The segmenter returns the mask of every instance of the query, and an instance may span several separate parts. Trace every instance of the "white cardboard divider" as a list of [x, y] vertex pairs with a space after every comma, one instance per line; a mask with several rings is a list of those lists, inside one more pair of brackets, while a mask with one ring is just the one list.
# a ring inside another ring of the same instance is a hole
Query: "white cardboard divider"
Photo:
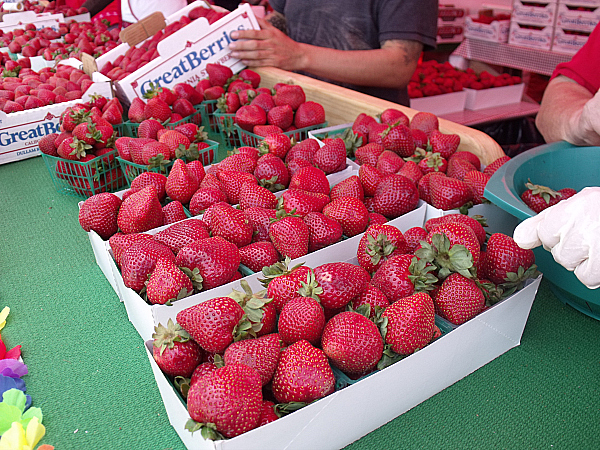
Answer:
[[65, 109], [78, 103], [89, 100], [93, 94], [98, 94], [112, 99], [111, 81], [106, 77], [98, 72], [93, 74], [92, 78], [94, 82], [85, 93], [81, 99], [50, 105], [45, 107], [26, 110], [8, 114], [0, 111], [0, 164], [7, 163], [40, 155], [38, 143], [43, 136], [59, 131], [60, 116]]
[[13, 13], [4, 15], [0, 24], [0, 30], [7, 32], [20, 28], [24, 29], [25, 25], [30, 24], [34, 24], [37, 30], [49, 27], [56, 31], [59, 31], [59, 23], [65, 22], [63, 14], [37, 14], [32, 11], [23, 11], [25, 12]]
[[[463, 378], [512, 348], [518, 346], [541, 280], [541, 274], [537, 279], [531, 280], [525, 288], [473, 318], [412, 355], [354, 384], [336, 392], [289, 415], [232, 439], [221, 441], [204, 440], [199, 432], [193, 434], [184, 428], [189, 416], [186, 407], [169, 381], [157, 366], [151, 354], [152, 340], [146, 340], [147, 354], [171, 424], [187, 448], [197, 450], [243, 450], [255, 448], [284, 448], [289, 450], [322, 449], [339, 449], [357, 440]], [[163, 324], [170, 318], [175, 319], [175, 309], [162, 316], [163, 309], [158, 315]], [[375, 395], [381, 391], [381, 386], [394, 395]], [[252, 276], [245, 279], [255, 281]]]

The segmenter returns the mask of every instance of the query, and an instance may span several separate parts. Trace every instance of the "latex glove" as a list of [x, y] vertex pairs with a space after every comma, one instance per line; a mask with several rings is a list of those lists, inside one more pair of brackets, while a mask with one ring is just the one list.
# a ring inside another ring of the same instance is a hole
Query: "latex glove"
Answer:
[[[600, 89], [592, 98], [585, 103], [578, 121], [579, 126], [573, 129], [577, 130], [572, 138], [577, 145], [600, 145]], [[577, 116], [575, 114], [572, 120], [577, 120]]]
[[564, 200], [519, 224], [515, 230], [513, 238], [520, 247], [528, 249], [542, 245], [547, 250], [551, 251], [555, 261], [567, 269], [574, 272], [578, 279], [591, 290], [600, 287], [600, 187], [588, 187], [567, 200]]

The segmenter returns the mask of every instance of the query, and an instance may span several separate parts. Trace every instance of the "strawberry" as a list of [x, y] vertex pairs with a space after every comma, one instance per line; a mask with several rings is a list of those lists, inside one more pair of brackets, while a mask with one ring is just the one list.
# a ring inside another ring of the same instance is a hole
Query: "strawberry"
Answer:
[[314, 165], [325, 172], [325, 174], [329, 174], [337, 172], [344, 169], [346, 165], [346, 148], [344, 142], [341, 138], [336, 138], [327, 142], [318, 150], [314, 154]]
[[309, 138], [310, 139], [305, 139], [299, 142], [295, 145], [291, 149], [286, 156], [286, 163], [298, 158], [304, 159], [308, 161], [312, 164], [314, 159], [314, 155], [320, 148], [319, 142], [315, 139]]
[[131, 183], [130, 189], [132, 192], [137, 192], [148, 186], [152, 186], [155, 190], [157, 195], [160, 202], [164, 201], [166, 194], [165, 188], [167, 177], [163, 174], [152, 172], [143, 172], [135, 178]]
[[270, 109], [267, 114], [267, 122], [268, 124], [277, 126], [283, 130], [289, 128], [293, 124], [294, 118], [294, 112], [292, 108], [289, 104], [279, 106], [275, 106]]
[[448, 159], [456, 152], [458, 147], [460, 143], [460, 136], [453, 134], [444, 134], [436, 130], [432, 130], [429, 136], [429, 140], [433, 153], [440, 153], [440, 155], [446, 159]]
[[147, 143], [142, 147], [141, 156], [141, 161], [143, 165], [149, 166], [149, 168], [162, 167], [166, 164], [170, 162], [170, 151], [168, 147], [164, 144], [156, 141], [152, 141]]
[[425, 229], [430, 232], [442, 223], [457, 222], [466, 225], [471, 228], [478, 240], [480, 245], [484, 245], [486, 238], [486, 233], [481, 222], [477, 219], [482, 219], [481, 215], [473, 217], [463, 214], [449, 214], [442, 216], [428, 219], [425, 223]]
[[453, 273], [446, 278], [436, 293], [434, 301], [437, 313], [450, 322], [456, 325], [459, 325], [473, 318], [483, 310], [485, 306], [485, 298], [483, 293], [474, 280], [465, 277], [458, 273]]
[[150, 139], [157, 140], [157, 135], [158, 131], [164, 129], [164, 126], [156, 119], [144, 119], [140, 124], [137, 130], [137, 137], [140, 138]]
[[229, 203], [234, 204], [238, 204], [240, 199], [241, 189], [244, 184], [257, 184], [256, 178], [250, 173], [234, 171], [235, 170], [223, 170], [218, 173], [217, 177], [221, 185], [222, 190], [226, 193]]
[[319, 212], [308, 212], [303, 218], [303, 220], [307, 226], [309, 231], [309, 252], [315, 251], [337, 242], [342, 238], [343, 231], [342, 226], [339, 222], [326, 216]]
[[449, 210], [459, 208], [472, 200], [472, 193], [470, 187], [463, 181], [445, 176], [436, 176], [429, 179], [429, 189], [431, 197], [432, 205], [436, 208], [444, 210]]
[[350, 376], [361, 376], [374, 370], [383, 353], [384, 342], [376, 324], [364, 316], [356, 312], [348, 311], [339, 313], [328, 321], [323, 331], [321, 342], [321, 347], [334, 366]]
[[332, 201], [323, 208], [323, 214], [328, 217], [337, 221], [341, 224], [344, 234], [348, 237], [356, 236], [364, 231], [368, 224], [368, 212], [362, 201], [354, 197], [338, 197]]
[[288, 301], [283, 307], [279, 315], [278, 324], [278, 328], [281, 338], [286, 345], [290, 345], [301, 340], [306, 340], [315, 346], [319, 344], [325, 323], [325, 317], [322, 306], [314, 298], [308, 297], [297, 296]]
[[401, 231], [395, 227], [383, 224], [385, 225], [371, 225], [366, 231], [359, 241], [357, 252], [358, 263], [369, 273], [373, 273], [388, 259], [396, 255], [408, 253], [407, 243]]
[[432, 176], [445, 176], [445, 173], [441, 172], [429, 172], [419, 179], [417, 183], [419, 194], [419, 198], [428, 203], [432, 204], [431, 194], [430, 189], [430, 180]]
[[388, 307], [390, 303], [386, 296], [377, 288], [372, 283], [367, 283], [361, 294], [352, 301], [350, 305], [353, 310], [357, 310], [364, 305], [368, 305], [370, 312], [369, 318], [374, 319], [377, 315], [377, 309], [382, 310]]
[[480, 160], [477, 155], [468, 151], [456, 151], [450, 158], [450, 160], [457, 159], [462, 159], [466, 160], [472, 164], [478, 172], [481, 168], [481, 164]]
[[255, 125], [262, 125], [266, 124], [267, 118], [265, 110], [258, 106], [254, 105], [244, 105], [237, 110], [235, 114], [234, 120], [237, 125], [244, 130], [252, 132]]
[[409, 129], [417, 129], [422, 131], [427, 135], [428, 139], [434, 130], [439, 130], [439, 122], [437, 116], [431, 113], [425, 112], [418, 112], [413, 116], [409, 125]]
[[405, 126], [409, 126], [410, 119], [402, 112], [394, 108], [388, 108], [382, 112], [379, 116], [381, 123], [389, 125], [396, 124], [401, 124]]
[[87, 198], [80, 207], [78, 219], [81, 226], [86, 232], [95, 231], [102, 239], [107, 240], [118, 231], [117, 218], [118, 212], [121, 205], [121, 199], [112, 193], [100, 193]]
[[336, 185], [331, 188], [330, 198], [333, 200], [339, 197], [354, 197], [362, 201], [364, 200], [364, 191], [362, 185], [358, 176], [356, 174], [345, 179]]
[[420, 241], [425, 240], [428, 234], [427, 230], [422, 227], [412, 227], [404, 232], [404, 237], [407, 243], [407, 253], [413, 253], [420, 245]]
[[286, 213], [295, 215], [302, 217], [311, 212], [320, 212], [323, 210], [324, 206], [328, 204], [330, 200], [328, 196], [324, 194], [301, 190], [302, 189], [289, 189], [284, 192], [280, 198], [279, 203]]
[[189, 203], [189, 210], [193, 216], [199, 215], [213, 204], [220, 202], [227, 202], [227, 195], [220, 189], [208, 187], [200, 187], [193, 195]]
[[416, 185], [420, 179], [423, 175], [423, 173], [415, 162], [409, 160], [398, 170], [397, 174], [405, 177], [411, 181]]
[[328, 362], [327, 357], [323, 351], [314, 347], [307, 340], [300, 340], [282, 351], [279, 363], [273, 378], [272, 385], [273, 394], [279, 403], [299, 402], [309, 403], [334, 392], [335, 388], [335, 378]]
[[248, 339], [232, 343], [225, 351], [223, 358], [226, 365], [238, 363], [247, 365], [258, 372], [263, 386], [270, 382], [278, 363], [281, 349], [281, 338], [277, 333], [273, 333], [254, 339]]
[[390, 346], [391, 350], [400, 355], [409, 355], [422, 348], [430, 342], [433, 336], [435, 324], [434, 317], [434, 304], [432, 299], [427, 293], [419, 292], [404, 298], [400, 299], [384, 310], [383, 317], [387, 318], [387, 325], [385, 334], [385, 343]]
[[42, 153], [47, 154], [53, 156], [58, 156], [57, 150], [57, 146], [55, 145], [55, 141], [58, 136], [58, 133], [51, 133], [44, 136], [38, 141], [38, 145]]
[[146, 294], [148, 301], [152, 304], [169, 305], [175, 301], [188, 296], [192, 294], [194, 289], [192, 282], [188, 276], [174, 264], [173, 260], [167, 259], [159, 259], [156, 263], [155, 267], [150, 276], [146, 285]]
[[487, 278], [495, 284], [500, 284], [508, 282], [522, 281], [523, 277], [521, 275], [533, 266], [534, 266], [535, 258], [533, 251], [529, 249], [523, 249], [516, 244], [513, 238], [502, 233], [494, 233], [489, 237], [486, 249], [486, 262], [483, 276]]
[[218, 236], [215, 236], [204, 239], [197, 240], [186, 246], [181, 248], [176, 257], [175, 263], [179, 266], [185, 267], [192, 271], [197, 268], [202, 278], [203, 289], [208, 290], [226, 283], [230, 280], [239, 267], [240, 261], [239, 251], [235, 244], [229, 242], [223, 238]]
[[308, 275], [313, 272], [311, 269], [300, 264], [295, 266], [290, 269], [289, 266], [291, 260], [288, 256], [283, 262], [279, 262], [269, 267], [263, 267], [262, 273], [265, 278], [259, 280], [267, 289], [267, 296], [273, 299], [271, 303], [275, 306], [277, 312], [279, 313], [287, 302], [298, 295], [298, 290], [302, 287], [302, 283], [306, 283]]
[[[262, 396], [260, 376], [254, 369], [242, 364], [229, 364], [206, 374], [189, 387], [187, 401], [187, 406], [190, 416], [197, 424], [186, 424], [191, 431], [204, 428], [202, 433], [209, 439], [218, 439], [218, 433], [227, 438], [232, 438], [255, 428], [258, 424], [261, 416]], [[248, 371], [253, 373], [253, 377], [240, 375]], [[257, 383], [254, 377], [259, 378]]]
[[439, 172], [446, 173], [448, 168], [448, 162], [438, 153], [432, 153], [420, 161], [417, 164], [422, 173], [425, 174], [432, 172]]
[[487, 200], [484, 197], [485, 187], [491, 176], [482, 172], [476, 171], [472, 171], [465, 174], [463, 181], [468, 185], [471, 190], [472, 195], [474, 204], [480, 204]]
[[396, 125], [391, 125], [384, 130], [380, 135], [381, 139], [381, 143], [386, 150], [390, 150], [402, 157], [409, 157], [415, 152], [415, 145], [410, 130], [407, 126], [400, 124]]
[[265, 425], [279, 419], [279, 417], [275, 410], [275, 405], [272, 401], [263, 400], [261, 411], [261, 415], [259, 420], [258, 427]]
[[172, 90], [174, 95], [175, 99], [171, 104], [174, 108], [178, 98], [188, 101], [193, 105], [201, 103], [202, 98], [199, 94], [190, 84], [186, 83], [178, 83], [174, 85]]
[[228, 156], [219, 163], [218, 164], [218, 171], [228, 170], [233, 171], [237, 171], [251, 173], [254, 171], [257, 165], [257, 161], [253, 158], [247, 154], [243, 153], [239, 153], [237, 154], [233, 154]]
[[276, 106], [273, 99], [272, 95], [269, 93], [259, 93], [249, 104], [258, 106], [262, 108], [267, 113], [274, 107]]
[[220, 236], [239, 247], [243, 247], [247, 245], [252, 241], [253, 229], [245, 217], [242, 211], [234, 208], [229, 204], [221, 202], [211, 206], [212, 215], [209, 226], [212, 236]]
[[162, 259], [174, 260], [175, 256], [168, 247], [155, 240], [149, 239], [144, 239], [134, 242], [123, 250], [120, 256], [120, 265], [123, 281], [125, 286], [139, 292], [144, 288], [149, 276], [153, 272], [158, 261]]
[[283, 160], [288, 152], [292, 148], [290, 137], [282, 133], [273, 133], [268, 135], [267, 135], [258, 147], [261, 153], [269, 153], [282, 159]]
[[279, 258], [279, 254], [271, 242], [261, 241], [259, 242], [253, 242], [239, 249], [241, 261], [241, 263], [254, 272], [259, 272], [266, 266], [270, 266], [278, 262]]
[[419, 196], [417, 188], [408, 178], [400, 175], [390, 175], [380, 180], [373, 197], [373, 204], [374, 212], [381, 214], [388, 218], [395, 218], [415, 209], [419, 200]]
[[260, 163], [256, 165], [253, 173], [260, 185], [273, 192], [279, 191], [288, 187], [290, 179], [290, 173], [284, 162], [279, 158], [270, 158], [266, 160], [260, 160]]
[[271, 241], [282, 256], [294, 259], [308, 254], [309, 236], [309, 231], [307, 226], [300, 217], [278, 214], [278, 218], [270, 224], [268, 233]]
[[132, 122], [136, 123], [140, 123], [145, 119], [144, 113], [144, 109], [146, 104], [140, 97], [135, 97], [131, 102], [130, 106], [128, 110], [128, 119]]
[[306, 102], [306, 97], [304, 91], [302, 87], [297, 85], [281, 85], [277, 90], [274, 96], [274, 101], [277, 106], [287, 105], [291, 106], [292, 110], [295, 111], [298, 109], [300, 105]]
[[[398, 172], [402, 167], [405, 163], [404, 159], [399, 156], [395, 153], [389, 150], [385, 150], [379, 157], [376, 162], [375, 166], [383, 176], [394, 174]], [[378, 144], [372, 144], [375, 145], [380, 145]]]
[[202, 220], [193, 218], [191, 219], [182, 221], [174, 224], [160, 231], [154, 235], [153, 239], [169, 247], [176, 256], [180, 249], [192, 243], [197, 240], [204, 239], [209, 237], [209, 233], [207, 225]]
[[275, 219], [276, 215], [276, 211], [272, 209], [268, 209], [256, 207], [251, 207], [243, 210], [245, 217], [252, 226], [253, 230], [253, 242], [270, 241], [268, 233], [268, 229], [271, 223], [271, 219]]
[[124, 250], [134, 243], [143, 240], [151, 240], [153, 236], [145, 233], [124, 234], [120, 232], [113, 235], [109, 238], [109, 245], [113, 254], [114, 259], [117, 264], [117, 266], [121, 267], [121, 257]]
[[363, 164], [359, 169], [358, 175], [360, 180], [363, 187], [365, 197], [372, 197], [374, 196], [378, 186], [384, 178], [384, 174], [383, 174], [375, 167], [368, 164]]
[[311, 166], [309, 167], [302, 167], [291, 176], [288, 188], [293, 190], [293, 188], [306, 190], [312, 192], [320, 192], [329, 195], [330, 189], [329, 181], [327, 178], [325, 173], [320, 169]]
[[212, 86], [203, 90], [204, 101], [205, 100], [217, 100], [223, 96], [225, 94], [225, 90], [220, 86]]
[[201, 348], [195, 341], [191, 340], [189, 334], [178, 324], [174, 324], [170, 318], [166, 327], [159, 323], [154, 329], [152, 336], [153, 340], [153, 358], [161, 370], [167, 375], [171, 377], [179, 376], [188, 378], [191, 377], [196, 367], [202, 362], [203, 352]]
[[158, 97], [154, 97], [149, 99], [144, 108], [144, 118], [145, 120], [153, 118], [160, 122], [164, 122], [171, 117], [172, 112], [170, 108], [168, 103], [162, 99]]
[[274, 209], [277, 205], [277, 197], [270, 191], [266, 188], [253, 183], [244, 183], [240, 189], [239, 198], [239, 205], [242, 210], [252, 207], [258, 207], [270, 209]]
[[232, 92], [227, 92], [222, 95], [217, 101], [217, 107], [220, 112], [227, 114], [234, 114], [239, 109], [241, 105], [238, 93]]
[[250, 83], [253, 88], [255, 89], [259, 86], [261, 79], [260, 75], [256, 72], [250, 69], [244, 69], [237, 74], [239, 75], [240, 79]]
[[119, 210], [117, 218], [117, 222], [120, 230], [124, 233], [138, 233], [150, 230], [163, 225], [164, 219], [164, 215], [156, 191], [153, 187], [149, 186], [141, 190], [132, 194], [123, 201]]
[[165, 189], [168, 196], [173, 200], [177, 200], [184, 204], [188, 204], [193, 195], [199, 187], [199, 183], [196, 177], [190, 173], [184, 161], [179, 159], [176, 159], [167, 178]]
[[294, 126], [299, 129], [321, 124], [325, 122], [325, 111], [322, 105], [313, 101], [306, 101], [298, 106], [295, 113]]
[[206, 65], [206, 73], [207, 71], [209, 81], [212, 86], [224, 86], [227, 82], [233, 75], [232, 70], [227, 66], [216, 64], [210, 63]]
[[499, 158], [498, 158], [491, 163], [487, 166], [484, 168], [483, 173], [490, 176], [491, 177], [496, 170], [504, 164], [510, 160], [510, 156], [505, 155]]
[[569, 188], [556, 191], [548, 187], [534, 184], [529, 181], [525, 185], [527, 189], [520, 196], [524, 203], [532, 210], [537, 213], [539, 213], [548, 207], [552, 206], [560, 201], [570, 197], [577, 192]]
[[385, 148], [381, 144], [373, 143], [367, 143], [355, 150], [355, 159], [357, 164], [362, 165], [366, 163], [375, 166], [380, 155], [384, 152]]
[[213, 353], [222, 353], [234, 340], [236, 329], [244, 317], [244, 310], [234, 299], [227, 297], [216, 297], [184, 309], [177, 313], [177, 321], [204, 350]]
[[102, 114], [102, 118], [106, 120], [113, 125], [121, 124], [123, 120], [122, 119], [122, 110], [113, 102]]

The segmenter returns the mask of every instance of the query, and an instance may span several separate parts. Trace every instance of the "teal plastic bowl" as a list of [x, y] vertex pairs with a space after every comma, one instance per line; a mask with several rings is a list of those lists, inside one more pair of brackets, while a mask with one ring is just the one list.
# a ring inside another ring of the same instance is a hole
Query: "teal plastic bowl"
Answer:
[[[558, 142], [537, 147], [520, 154], [509, 161], [496, 171], [487, 184], [484, 196], [499, 207], [519, 219], [524, 220], [536, 214], [519, 198], [526, 189], [525, 184], [530, 179], [532, 183], [548, 186], [556, 190], [569, 187], [579, 191], [587, 186], [600, 186], [600, 147], [578, 147], [565, 142]], [[580, 282], [574, 274], [555, 262], [550, 252], [538, 247], [534, 251], [538, 267], [550, 285], [552, 291], [562, 302], [593, 318], [600, 320], [600, 289], [590, 289]]]

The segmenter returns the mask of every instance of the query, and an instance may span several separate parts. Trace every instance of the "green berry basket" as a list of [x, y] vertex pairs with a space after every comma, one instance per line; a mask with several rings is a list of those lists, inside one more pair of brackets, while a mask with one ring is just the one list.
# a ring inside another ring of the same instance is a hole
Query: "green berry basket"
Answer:
[[233, 127], [235, 114], [223, 113], [218, 111], [214, 113], [214, 118], [217, 124], [221, 142], [227, 150], [230, 150], [242, 146], [237, 130]]
[[[202, 126], [202, 115], [200, 110], [196, 107], [196, 112], [175, 122], [167, 122], [162, 125], [167, 129], [173, 130], [179, 125], [187, 123], [193, 123], [199, 126]], [[140, 123], [125, 121], [122, 125], [124, 136], [136, 138], [138, 137], [138, 130]]]
[[[116, 158], [125, 176], [127, 185], [130, 186], [131, 181], [144, 172], [150, 172], [163, 173], [164, 175], [168, 175], [174, 163], [174, 160], [155, 167], [141, 164], [137, 164], [117, 156]], [[211, 165], [215, 161], [218, 151], [219, 143], [211, 140], [206, 140], [202, 142], [206, 142], [209, 146], [200, 150], [198, 159], [201, 161], [203, 166]], [[186, 161], [186, 158], [181, 158]]]
[[73, 161], [42, 153], [42, 157], [49, 172], [54, 186], [59, 193], [84, 198], [103, 192], [116, 192], [126, 187], [128, 183], [125, 177], [124, 172], [117, 161], [117, 151], [114, 150], [91, 160], [86, 162]]
[[220, 133], [219, 127], [215, 118], [214, 114], [219, 111], [217, 107], [217, 100], [206, 100], [197, 105], [196, 104], [196, 109], [201, 113], [202, 121], [202, 125], [204, 126], [204, 130], [210, 133], [217, 135]]
[[[519, 198], [526, 188], [525, 184], [529, 179], [535, 183], [551, 187], [556, 190], [568, 187], [579, 191], [588, 186], [599, 186], [598, 166], [600, 162], [600, 147], [578, 147], [565, 142], [559, 142], [540, 146], [520, 154], [508, 161], [498, 169], [487, 183], [484, 197], [519, 220], [524, 220], [536, 214]], [[591, 317], [600, 320], [600, 289], [590, 289], [580, 282], [574, 274], [555, 262], [552, 254], [541, 247], [534, 249], [536, 263], [553, 292], [560, 301]], [[577, 161], [585, 161], [585, 164], [577, 164]]]
[[[265, 138], [240, 128], [235, 122], [233, 126], [237, 132], [242, 145], [246, 146], [257, 147]], [[307, 139], [310, 131], [321, 128], [327, 127], [328, 122], [323, 123], [286, 132], [283, 133], [292, 138], [297, 142]]]

